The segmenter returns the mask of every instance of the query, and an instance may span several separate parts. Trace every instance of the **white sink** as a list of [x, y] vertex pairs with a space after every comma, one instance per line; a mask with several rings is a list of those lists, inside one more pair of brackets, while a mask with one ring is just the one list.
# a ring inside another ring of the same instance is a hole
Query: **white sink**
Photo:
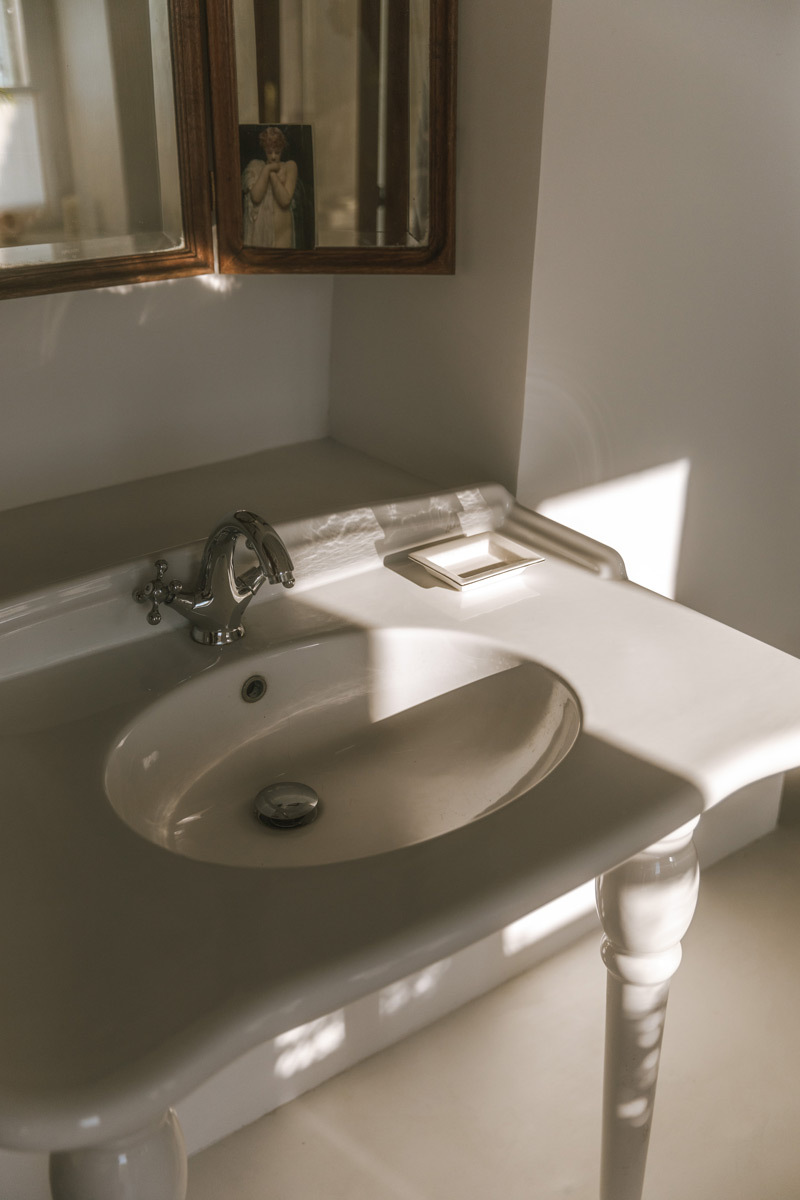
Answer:
[[[580, 728], [580, 707], [572, 689], [545, 667], [510, 655], [474, 636], [438, 630], [392, 629], [375, 631], [349, 630], [226, 660], [152, 704], [121, 733], [106, 762], [105, 790], [114, 809], [135, 831], [162, 847], [198, 860], [245, 867], [295, 867], [343, 861], [382, 853], [445, 834], [521, 796], [556, 766], [572, 747]], [[277, 830], [260, 825], [253, 808], [256, 795], [264, 786], [286, 780], [312, 787], [321, 800], [318, 819], [305, 827]], [[267, 693], [254, 704], [243, 701], [242, 685], [255, 674], [267, 679]]]

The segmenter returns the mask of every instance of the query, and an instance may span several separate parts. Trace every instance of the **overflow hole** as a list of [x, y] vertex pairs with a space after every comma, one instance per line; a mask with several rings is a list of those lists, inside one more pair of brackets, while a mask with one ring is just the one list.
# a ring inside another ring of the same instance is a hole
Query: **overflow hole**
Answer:
[[253, 675], [246, 680], [241, 689], [241, 694], [244, 701], [249, 703], [253, 703], [263, 698], [267, 690], [267, 681], [262, 675]]

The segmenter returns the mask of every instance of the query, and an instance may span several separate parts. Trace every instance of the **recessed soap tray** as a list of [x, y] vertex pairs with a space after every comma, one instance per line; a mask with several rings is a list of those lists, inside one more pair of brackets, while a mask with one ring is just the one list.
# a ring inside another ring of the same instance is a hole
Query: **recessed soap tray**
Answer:
[[425, 548], [409, 552], [409, 558], [423, 566], [428, 572], [452, 586], [463, 589], [503, 574], [514, 572], [536, 563], [542, 562], [543, 558], [524, 545], [497, 532], [489, 532], [450, 539]]

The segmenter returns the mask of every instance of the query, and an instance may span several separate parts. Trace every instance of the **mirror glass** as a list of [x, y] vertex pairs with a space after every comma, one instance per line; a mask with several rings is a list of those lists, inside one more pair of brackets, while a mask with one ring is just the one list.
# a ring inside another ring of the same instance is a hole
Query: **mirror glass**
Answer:
[[430, 144], [430, 0], [232, 0], [238, 121], [238, 164], [241, 181], [241, 238], [244, 246], [297, 250], [336, 247], [427, 247], [430, 236], [429, 148]]
[[0, 0], [0, 267], [71, 262], [179, 248], [184, 244], [170, 46], [169, 0]]

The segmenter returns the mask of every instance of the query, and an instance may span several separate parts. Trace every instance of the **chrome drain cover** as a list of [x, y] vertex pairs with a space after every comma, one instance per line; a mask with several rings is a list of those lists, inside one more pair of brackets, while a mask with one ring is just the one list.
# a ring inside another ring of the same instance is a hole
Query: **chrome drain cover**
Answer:
[[311, 787], [298, 782], [278, 782], [269, 785], [259, 792], [255, 800], [255, 809], [259, 822], [277, 829], [288, 829], [310, 824], [319, 814], [319, 797]]

